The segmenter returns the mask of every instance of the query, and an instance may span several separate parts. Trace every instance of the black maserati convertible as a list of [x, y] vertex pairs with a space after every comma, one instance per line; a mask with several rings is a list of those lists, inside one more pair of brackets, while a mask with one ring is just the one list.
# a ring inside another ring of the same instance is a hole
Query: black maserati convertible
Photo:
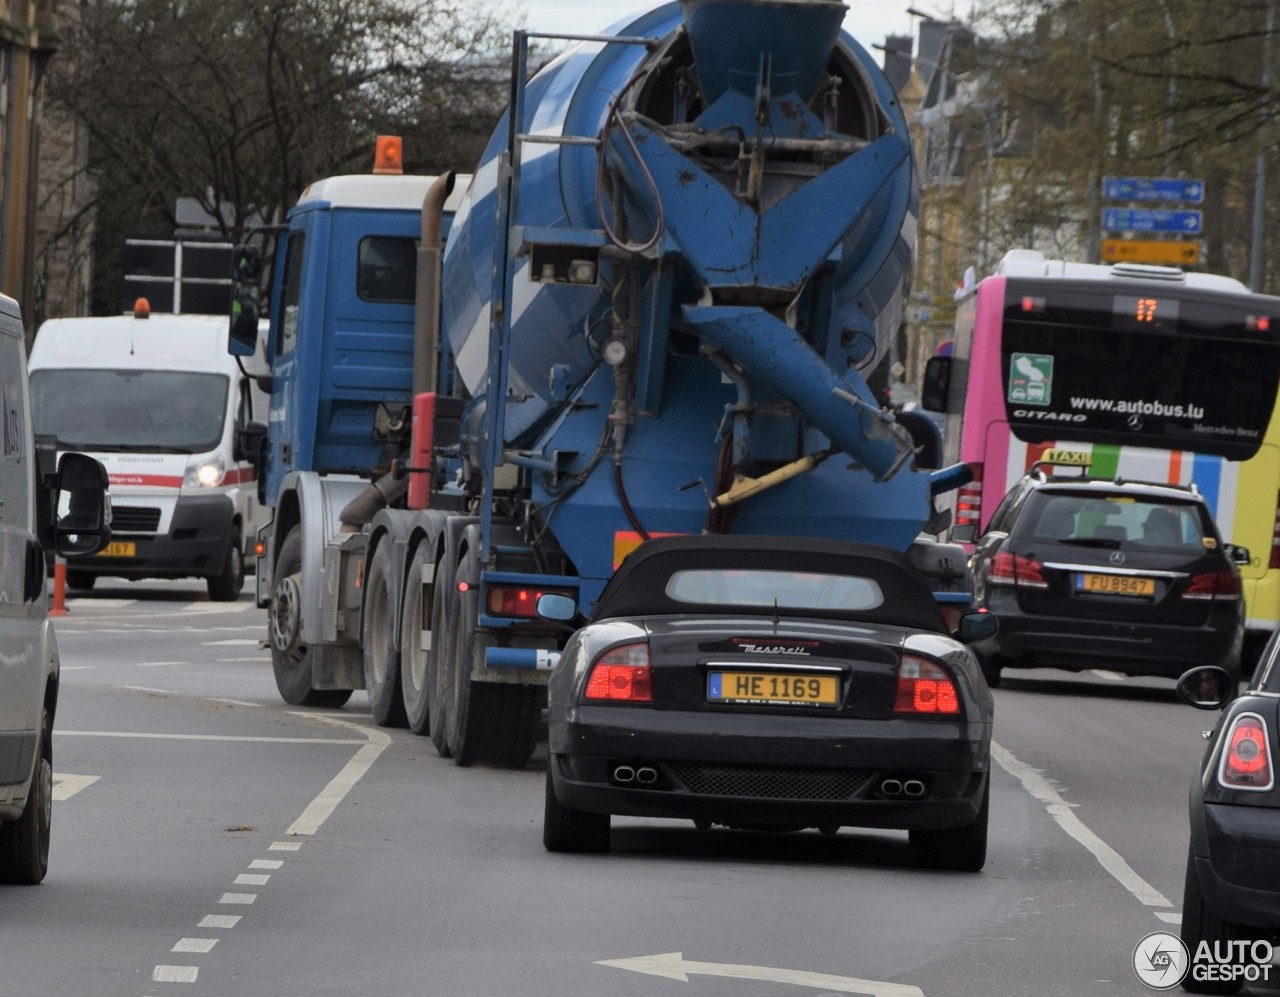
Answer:
[[[604, 851], [610, 846], [610, 815], [692, 819], [698, 826], [790, 830], [814, 827], [831, 834], [844, 825], [908, 830], [925, 866], [978, 871], [986, 861], [992, 698], [968, 641], [992, 635], [997, 623], [991, 614], [967, 613], [953, 636], [926, 584], [902, 553], [876, 546], [795, 538], [688, 536], [651, 540], [629, 556], [611, 579], [586, 622], [570, 639], [549, 680], [549, 765], [543, 843], [551, 851]], [[574, 622], [576, 608], [566, 596], [544, 595], [538, 609], [547, 618]]]

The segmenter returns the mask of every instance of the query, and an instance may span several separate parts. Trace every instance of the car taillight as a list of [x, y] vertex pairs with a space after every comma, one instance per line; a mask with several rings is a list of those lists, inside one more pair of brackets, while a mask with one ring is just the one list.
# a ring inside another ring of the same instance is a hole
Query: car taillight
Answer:
[[1042, 565], [1033, 559], [1001, 550], [989, 563], [986, 576], [989, 584], [996, 585], [1015, 585], [1034, 588], [1048, 588], [1048, 583], [1043, 574]]
[[1235, 719], [1226, 738], [1218, 779], [1222, 786], [1232, 789], [1263, 791], [1271, 789], [1274, 783], [1268, 734], [1265, 722], [1258, 714], [1243, 713]]
[[982, 483], [983, 466], [979, 463], [970, 464], [973, 474], [973, 480], [958, 490], [954, 526], [971, 525], [975, 527], [975, 533], [980, 532], [983, 482]]
[[500, 585], [490, 585], [487, 590], [487, 608], [489, 613], [496, 616], [510, 616], [531, 619], [537, 617], [537, 602], [541, 595], [550, 593], [524, 586]]
[[1192, 576], [1183, 594], [1183, 598], [1202, 600], [1236, 600], [1240, 598], [1241, 588], [1239, 576], [1232, 570], [1197, 573]]
[[958, 715], [960, 711], [959, 695], [954, 681], [948, 671], [938, 664], [919, 658], [907, 655], [901, 659], [898, 668], [894, 712], [901, 714], [924, 715]]
[[597, 659], [590, 671], [583, 695], [585, 702], [615, 702], [652, 703], [651, 673], [648, 643], [634, 643], [613, 648]]

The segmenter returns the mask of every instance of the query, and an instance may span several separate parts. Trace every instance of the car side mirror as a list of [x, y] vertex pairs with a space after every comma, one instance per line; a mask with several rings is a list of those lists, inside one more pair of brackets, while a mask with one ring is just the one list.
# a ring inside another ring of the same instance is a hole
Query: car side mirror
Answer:
[[107, 474], [102, 464], [94, 458], [78, 453], [65, 453], [58, 464], [56, 502], [57, 517], [54, 526], [54, 547], [58, 555], [65, 557], [91, 555], [109, 543], [111, 516]]
[[951, 542], [970, 544], [975, 542], [977, 538], [977, 528], [975, 524], [969, 523], [958, 525], [952, 528], [950, 535]]
[[1209, 710], [1220, 709], [1235, 698], [1237, 692], [1233, 678], [1225, 669], [1217, 666], [1206, 665], [1193, 668], [1183, 673], [1176, 684], [1176, 692], [1183, 701], [1198, 709]]
[[237, 461], [249, 461], [256, 465], [261, 456], [263, 443], [267, 436], [268, 429], [265, 423], [251, 421], [243, 426], [239, 426], [235, 429], [233, 445], [233, 458]]
[[1251, 553], [1247, 547], [1231, 544], [1224, 544], [1225, 550], [1230, 560], [1234, 563], [1241, 566], [1249, 564], [1251, 560]]
[[973, 611], [964, 614], [960, 617], [956, 638], [966, 644], [995, 637], [999, 630], [999, 622], [996, 616], [988, 612]]
[[574, 620], [577, 615], [577, 606], [575, 600], [571, 597], [556, 593], [545, 593], [537, 599], [536, 608], [538, 616], [544, 619], [557, 622], [568, 623]]

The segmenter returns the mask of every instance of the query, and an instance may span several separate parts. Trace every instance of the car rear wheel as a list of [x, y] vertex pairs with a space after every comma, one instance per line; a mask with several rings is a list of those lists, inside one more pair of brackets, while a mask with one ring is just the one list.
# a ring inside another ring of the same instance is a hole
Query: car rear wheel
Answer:
[[556, 797], [549, 767], [546, 775], [543, 840], [546, 850], [554, 852], [568, 852], [579, 853], [608, 851], [610, 844], [610, 815], [584, 812], [563, 806]]
[[66, 583], [69, 588], [87, 590], [93, 588], [96, 581], [96, 576], [86, 571], [68, 569], [66, 572]]
[[51, 719], [47, 708], [43, 711], [40, 751], [30, 789], [23, 812], [16, 821], [0, 825], [0, 882], [23, 885], [36, 885], [44, 879], [48, 868], [52, 806], [52, 770]]
[[981, 870], [985, 864], [988, 837], [990, 778], [988, 773], [977, 818], [968, 826], [938, 830], [914, 830], [909, 833], [910, 842], [917, 848], [921, 864], [927, 868], [977, 872]]
[[[1208, 942], [1211, 949], [1219, 942], [1227, 942], [1234, 938], [1237, 932], [1232, 925], [1219, 918], [1205, 906], [1200, 889], [1193, 856], [1189, 852], [1185, 877], [1181, 925], [1181, 938], [1193, 957], [1201, 941]], [[1243, 986], [1243, 977], [1232, 980], [1195, 980], [1189, 971], [1182, 982], [1183, 989], [1193, 993], [1216, 994], [1236, 994]]]
[[990, 654], [979, 654], [978, 659], [985, 680], [990, 688], [998, 688], [1002, 682], [1003, 660], [999, 656]]

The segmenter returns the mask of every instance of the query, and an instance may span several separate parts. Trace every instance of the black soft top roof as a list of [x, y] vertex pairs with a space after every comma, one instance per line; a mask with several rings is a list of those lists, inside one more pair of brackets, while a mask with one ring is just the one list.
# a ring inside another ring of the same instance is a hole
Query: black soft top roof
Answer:
[[604, 589], [591, 614], [591, 623], [604, 619], [662, 615], [707, 614], [761, 615], [761, 606], [695, 606], [669, 598], [665, 592], [669, 576], [681, 569], [724, 567], [841, 574], [873, 578], [883, 591], [884, 603], [870, 611], [787, 608], [781, 612], [787, 617], [813, 617], [877, 623], [948, 634], [949, 630], [938, 605], [921, 575], [903, 552], [876, 545], [821, 539], [763, 536], [689, 535], [654, 539], [641, 545], [624, 560]]

